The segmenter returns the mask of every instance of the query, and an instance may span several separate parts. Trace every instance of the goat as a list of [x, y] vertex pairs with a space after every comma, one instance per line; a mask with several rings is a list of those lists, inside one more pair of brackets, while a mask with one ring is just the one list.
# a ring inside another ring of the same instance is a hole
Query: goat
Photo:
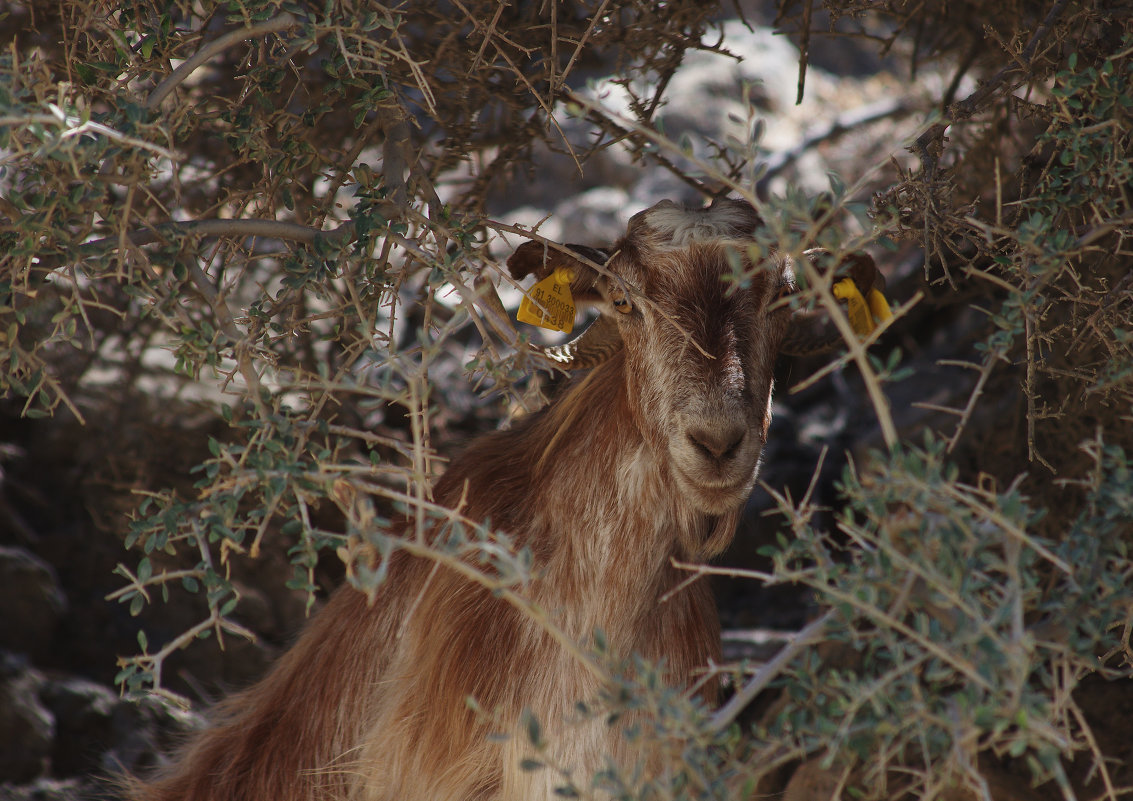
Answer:
[[[778, 353], [813, 338], [813, 321], [777, 301], [795, 288], [791, 258], [772, 252], [753, 265], [747, 253], [759, 216], [745, 201], [725, 200], [695, 211], [664, 201], [632, 217], [625, 235], [611, 251], [575, 246], [560, 250], [528, 241], [511, 256], [507, 266], [516, 279], [570, 267], [572, 292], [599, 307], [599, 319], [573, 342], [546, 352], [566, 369], [587, 368], [546, 408], [472, 442], [436, 482], [434, 501], [508, 533], [533, 553], [534, 577], [525, 592], [574, 643], [586, 643], [600, 629], [610, 653], [623, 658], [636, 654], [662, 667], [669, 685], [689, 689], [696, 670], [720, 655], [719, 622], [709, 587], [702, 581], [686, 584], [672, 560], [703, 560], [718, 554], [730, 543], [740, 510], [753, 486], [770, 420], [773, 363]], [[555, 761], [584, 782], [610, 757], [630, 765], [635, 757], [619, 730], [600, 715], [579, 722], [575, 704], [599, 698], [603, 682], [541, 625], [455, 570], [400, 549], [388, 557], [388, 577], [373, 599], [350, 587], [340, 588], [263, 681], [220, 704], [212, 726], [193, 738], [170, 768], [133, 788], [133, 797], [147, 801], [338, 801], [529, 801], [554, 798], [555, 772], [520, 769], [530, 744], [527, 737], [491, 738], [495, 725], [519, 732], [525, 709], [534, 712]], [[855, 280], [865, 291], [877, 273], [868, 257], [854, 256]], [[716, 699], [717, 685], [709, 680], [697, 690], [708, 704]], [[721, 281], [743, 266], [744, 283]], [[470, 696], [495, 722], [469, 707]]]

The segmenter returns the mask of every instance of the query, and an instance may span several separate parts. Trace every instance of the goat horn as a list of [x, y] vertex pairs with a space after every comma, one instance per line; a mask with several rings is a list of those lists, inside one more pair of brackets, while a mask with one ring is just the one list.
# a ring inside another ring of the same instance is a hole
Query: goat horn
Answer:
[[601, 315], [577, 337], [570, 341], [561, 345], [542, 347], [532, 346], [534, 351], [565, 370], [576, 370], [593, 368], [608, 360], [622, 347], [622, 340], [616, 321], [605, 315]]

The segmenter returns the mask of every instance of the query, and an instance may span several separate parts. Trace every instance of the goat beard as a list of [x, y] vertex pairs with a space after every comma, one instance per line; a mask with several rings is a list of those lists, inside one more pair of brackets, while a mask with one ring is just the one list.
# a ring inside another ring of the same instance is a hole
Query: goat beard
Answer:
[[698, 556], [702, 558], [709, 558], [719, 555], [729, 546], [734, 536], [740, 513], [740, 509], [720, 515], [708, 516], [704, 541], [700, 545]]

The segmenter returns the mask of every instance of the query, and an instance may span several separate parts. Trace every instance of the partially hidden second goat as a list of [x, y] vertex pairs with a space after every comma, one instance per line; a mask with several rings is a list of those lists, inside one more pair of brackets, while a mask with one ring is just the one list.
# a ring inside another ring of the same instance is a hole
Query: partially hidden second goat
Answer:
[[[604, 681], [563, 644], [561, 634], [586, 648], [600, 631], [607, 654], [624, 660], [635, 654], [663, 668], [665, 681], [714, 702], [717, 683], [697, 680], [696, 671], [720, 656], [717, 611], [706, 581], [691, 582], [672, 562], [705, 560], [729, 545], [742, 506], [753, 487], [770, 420], [774, 362], [779, 351], [803, 352], [830, 345], [829, 324], [791, 310], [784, 298], [795, 289], [792, 259], [772, 252], [750, 261], [758, 215], [746, 201], [722, 200], [707, 209], [687, 209], [666, 200], [632, 217], [625, 235], [611, 250], [524, 243], [507, 262], [516, 279], [568, 268], [573, 295], [598, 306], [601, 315], [576, 341], [545, 351], [566, 370], [582, 370], [548, 406], [470, 444], [433, 486], [433, 501], [507, 533], [533, 556], [533, 578], [522, 592], [552, 620], [560, 635], [454, 569], [402, 550], [389, 555], [388, 576], [372, 600], [349, 585], [338, 590], [263, 681], [217, 705], [208, 728], [192, 737], [168, 768], [131, 788], [135, 798], [147, 801], [540, 801], [553, 798], [565, 771], [582, 786], [608, 763], [641, 767], [641, 782], [663, 769], [623, 737], [625, 723], [579, 712], [579, 702], [599, 710]], [[561, 770], [521, 767], [533, 748], [522, 721], [537, 718], [544, 759]], [[855, 282], [866, 292], [877, 276], [871, 260], [860, 254], [849, 257]]]

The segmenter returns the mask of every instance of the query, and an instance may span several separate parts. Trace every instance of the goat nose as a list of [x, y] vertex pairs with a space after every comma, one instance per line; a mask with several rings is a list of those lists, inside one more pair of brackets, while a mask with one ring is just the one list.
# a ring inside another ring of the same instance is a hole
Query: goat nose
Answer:
[[736, 453], [746, 437], [746, 428], [738, 424], [724, 424], [716, 426], [697, 426], [690, 428], [687, 432], [688, 440], [699, 454], [710, 461], [719, 462], [730, 460]]

